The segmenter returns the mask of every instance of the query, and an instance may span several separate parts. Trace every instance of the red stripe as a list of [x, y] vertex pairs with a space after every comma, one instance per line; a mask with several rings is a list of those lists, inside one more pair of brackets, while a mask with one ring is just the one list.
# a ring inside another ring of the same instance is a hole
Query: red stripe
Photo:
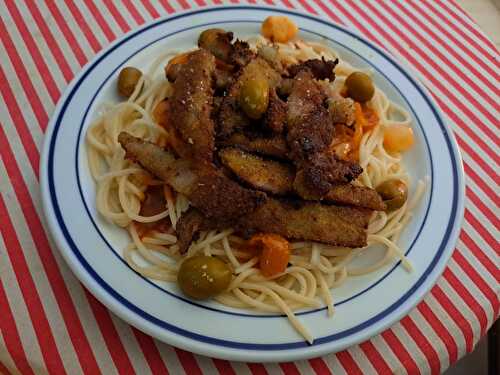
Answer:
[[256, 363], [248, 363], [247, 365], [252, 374], [253, 375], [268, 375], [268, 373], [264, 366], [264, 365]]
[[410, 336], [419, 348], [427, 360], [430, 366], [431, 374], [440, 374], [440, 362], [439, 357], [433, 346], [431, 345], [429, 341], [423, 334], [410, 317], [411, 316], [407, 316], [400, 321], [400, 322]]
[[121, 374], [134, 374], [135, 372], [129, 358], [128, 354], [127, 354], [112, 320], [109, 312], [98, 300], [85, 289], [85, 293], [90, 306], [96, 319], [98, 325], [113, 362], [117, 370]]
[[143, 3], [143, 5], [151, 16], [153, 18], [159, 18], [160, 16], [160, 14], [158, 12], [150, 2], [149, 0], [143, 0], [142, 5]]
[[130, 29], [129, 25], [127, 23], [115, 6], [111, 0], [103, 0], [104, 3], [107, 8], [117, 23], [120, 28], [124, 33], [129, 31]]
[[391, 350], [395, 355], [404, 367], [409, 374], [420, 374], [420, 371], [417, 365], [413, 359], [392, 330], [389, 329], [381, 333], [382, 338], [384, 339]]
[[[495, 181], [498, 178], [498, 174], [491, 168], [490, 164], [486, 163], [472, 147], [462, 139], [460, 135], [455, 132], [454, 134], [457, 142], [462, 152], [466, 152], [480, 167], [489, 177]], [[438, 104], [444, 110], [442, 101], [438, 100]], [[450, 112], [446, 115], [450, 116]], [[472, 175], [467, 177], [473, 177]], [[478, 182], [475, 180], [476, 184]]]
[[[433, 31], [424, 23], [416, 17], [410, 18], [426, 33], [439, 43], [462, 65], [471, 72], [473, 76], [475, 76], [482, 81], [482, 83], [495, 93], [498, 92], [498, 87], [493, 84], [490, 79], [483, 76], [468, 60], [463, 58], [453, 49], [437, 34]], [[479, 90], [483, 95], [483, 99], [487, 100], [491, 106], [498, 111], [499, 105], [492, 97], [484, 92], [476, 83], [469, 79], [467, 75], [462, 73], [460, 76], [465, 80], [471, 81], [469, 84], [477, 91]], [[408, 15], [408, 11], [403, 5], [392, 0], [392, 1], [400, 10]], [[492, 77], [498, 80], [499, 75], [497, 74]], [[430, 44], [431, 50], [435, 48], [433, 44]], [[454, 64], [448, 65], [453, 68], [457, 65]], [[476, 57], [471, 60], [481, 60]], [[419, 8], [414, 10], [420, 13]], [[458, 68], [454, 71], [459, 72]]]
[[[44, 309], [37, 291], [16, 232], [10, 218], [9, 213], [3, 199], [0, 195], [0, 225], [7, 253], [11, 262], [25, 303], [33, 326], [46, 367], [49, 373], [60, 374], [66, 374], [65, 369], [60, 356], [48, 321]], [[2, 135], [4, 131], [0, 131]]]
[[336, 353], [336, 357], [339, 361], [348, 374], [363, 374], [361, 370], [356, 363], [349, 352], [346, 350]]
[[15, 98], [6, 76], [0, 65], [0, 81], [2, 82], [0, 85], [0, 90], [6, 106], [12, 120], [15, 126], [28, 158], [34, 172], [38, 177], [39, 158], [39, 154], [31, 136], [30, 131]]
[[10, 14], [24, 42], [27, 49], [31, 56], [33, 61], [37, 68], [43, 82], [48, 92], [54, 103], [59, 99], [59, 91], [55, 82], [46, 64], [44, 59], [33, 38], [32, 34], [28, 29], [22, 17], [13, 1], [5, 1]]
[[391, 369], [380, 353], [371, 341], [366, 341], [358, 345], [368, 359], [379, 375], [380, 374], [388, 374], [393, 373]]
[[174, 8], [169, 4], [168, 0], [159, 0], [160, 3], [166, 11], [170, 14], [175, 12]]
[[156, 345], [153, 339], [149, 336], [138, 330], [133, 327], [131, 327], [134, 334], [144, 356], [153, 375], [158, 375], [169, 374], [164, 362]]
[[73, 78], [73, 73], [70, 67], [59, 46], [54, 37], [50, 31], [44, 18], [41, 14], [37, 6], [33, 0], [27, 0], [26, 3], [27, 7], [36, 23], [44, 38], [48, 47], [56, 62], [62, 72], [67, 83]]
[[456, 307], [449, 298], [437, 284], [431, 289], [431, 293], [436, 299], [450, 317], [452, 321], [456, 323], [463, 334], [466, 345], [466, 351], [470, 353], [473, 349], [473, 332], [472, 328], [470, 324], [463, 315]]
[[190, 6], [186, 0], [176, 0], [179, 5], [181, 5], [182, 8], [185, 9], [185, 10], [190, 8]]
[[[1, 279], [0, 280], [0, 310], [1, 312], [0, 327], [7, 351], [8, 351], [17, 368], [21, 373], [26, 375], [34, 373], [26, 356], [24, 349], [21, 344], [21, 340], [17, 329], [15, 320], [6, 295]], [[0, 200], [3, 204], [2, 196], [0, 194]], [[6, 234], [2, 236], [8, 235]], [[2, 231], [3, 233], [3, 226]]]
[[488, 271], [492, 276], [496, 279], [497, 283], [500, 283], [500, 274], [498, 269], [498, 265], [497, 265], [485, 254], [468, 234], [465, 230], [462, 230], [460, 234], [460, 240], [465, 244], [468, 249], [476, 258]]
[[293, 9], [295, 8], [293, 4], [289, 1], [287, 0], [282, 0], [282, 3], [287, 7]]
[[222, 0], [212, 0], [213, 3], [217, 5], [218, 5], [222, 4]]
[[203, 0], [196, 0], [194, 1], [198, 4], [197, 5], [204, 7], [202, 6], [206, 6], [206, 2]]
[[[310, 5], [309, 4], [306, 0], [298, 0], [298, 1], [303, 8], [310, 13], [315, 14], [317, 14], [317, 11]], [[318, 3], [317, 1], [314, 2]]]
[[481, 331], [481, 337], [485, 334], [487, 328], [488, 320], [486, 314], [484, 310], [467, 289], [459, 280], [449, 268], [446, 268], [443, 274], [443, 276], [458, 295], [472, 311], [478, 320], [480, 325]]
[[78, 316], [77, 312], [59, 269], [36, 210], [9, 144], [2, 127], [0, 127], [0, 152], [8, 175], [20, 205], [43, 266], [44, 271], [50, 284], [70, 338], [83, 369], [94, 373], [99, 370], [97, 363]]
[[496, 249], [496, 250], [498, 254], [499, 249], [498, 242], [490, 233], [480, 222], [466, 207], [464, 214], [465, 219], [468, 221], [484, 240], [494, 249]]
[[300, 372], [297, 368], [293, 362], [287, 362], [285, 363], [279, 363], [279, 365], [284, 374], [289, 375], [300, 375]]
[[239, 2], [239, 0], [230, 0], [231, 3], [238, 4]]
[[[320, 0], [314, 0], [315, 3], [335, 22], [339, 24], [345, 24], [345, 23], [340, 16], [334, 13], [332, 8], [330, 7], [325, 6], [323, 2]], [[331, 5], [332, 4], [336, 1], [330, 0]]]
[[66, 4], [76, 22], [88, 41], [93, 51], [96, 53], [101, 49], [101, 46], [94, 34], [87, 23], [85, 18], [80, 11], [73, 1], [74, 0], [69, 0], [64, 4]]
[[92, 0], [84, 0], [86, 5], [88, 9], [103, 32], [105, 36], [109, 42], [113, 41], [115, 39], [115, 35], [114, 33], [108, 24], [103, 17], [101, 13]]
[[3, 363], [1, 359], [0, 362], [0, 374], [5, 375], [12, 375], [12, 374]]
[[[483, 202], [474, 192], [469, 186], [466, 186], [466, 196], [479, 210], [496, 228], [500, 228], [500, 220], [497, 215], [492, 212], [489, 207], [484, 204]], [[495, 201], [495, 203], [498, 207], [498, 200]]]
[[319, 358], [313, 358], [308, 361], [310, 365], [313, 369], [316, 374], [319, 375], [327, 375], [332, 374], [332, 372], [327, 365], [323, 359]]
[[[437, 29], [455, 44], [456, 44], [458, 48], [467, 54], [472, 61], [477, 64], [489, 74], [496, 79], [500, 79], [500, 75], [493, 69], [483, 61], [485, 56], [478, 56], [477, 52], [469, 48], [469, 43], [466, 44], [462, 43], [462, 38], [457, 38], [438, 22], [428, 14], [429, 10], [428, 9], [432, 9], [432, 6], [427, 5], [425, 1], [421, 1], [417, 3], [413, 2], [406, 3], [414, 7], [419, 9], [419, 13], [431, 23], [433, 27]], [[494, 93], [498, 91], [498, 88], [493, 85], [494, 89]], [[423, 9], [420, 7], [424, 3], [427, 9]]]
[[212, 360], [219, 373], [223, 375], [236, 375], [236, 373], [229, 362], [225, 360], [215, 359], [216, 358], [212, 359]]
[[[464, 28], [469, 31], [473, 33], [476, 37], [482, 41], [492, 49], [492, 51], [497, 51], [496, 47], [483, 33], [478, 31], [475, 27], [471, 27], [471, 25], [453, 12], [444, 1], [439, 1], [441, 7], [447, 10], [449, 15], [454, 19], [461, 23]], [[473, 18], [468, 17], [473, 23], [477, 26], [476, 22], [471, 19]], [[472, 38], [467, 37], [474, 43], [477, 44]], [[466, 12], [462, 11], [461, 10], [461, 14], [464, 14], [468, 16]], [[493, 61], [495, 61], [495, 56], [491, 54]], [[459, 30], [461, 29], [453, 25], [453, 26]], [[442, 14], [444, 12], [439, 12]], [[445, 19], [447, 17], [442, 17]]]
[[144, 19], [137, 9], [130, 1], [131, 0], [123, 0], [122, 3], [126, 5], [125, 6], [134, 19], [137, 24], [140, 25], [144, 23], [145, 22]]
[[[419, 42], [414, 42], [412, 38], [408, 37], [407, 33], [401, 31], [401, 28], [396, 26], [385, 14], [368, 2], [367, 7], [385, 24], [391, 29], [413, 49], [447, 81], [490, 121], [495, 125], [497, 120], [493, 114], [484, 107], [482, 103], [478, 102], [473, 94], [463, 88], [462, 84], [455, 80], [455, 78], [442, 68], [442, 64], [446, 64], [446, 66], [455, 72], [457, 76], [461, 77], [464, 82], [472, 88], [481, 96], [492, 102], [493, 108], [497, 107], [496, 103], [492, 100], [487, 98], [489, 96], [471, 80], [466, 73], [462, 72], [456, 68], [454, 64], [448, 64], [449, 60], [440, 50], [436, 48], [434, 43], [431, 43], [427, 37], [419, 34], [415, 28], [413, 27], [389, 6], [378, 0], [379, 5], [403, 26], [410, 34], [415, 36]], [[483, 131], [492, 139], [500, 143], [500, 138], [490, 129], [484, 124]], [[419, 47], [423, 43], [441, 62], [430, 56]], [[468, 111], [471, 118], [475, 121], [480, 122], [480, 120], [464, 105], [462, 111]], [[433, 75], [423, 70], [424, 73], [435, 81], [441, 83], [440, 80], [436, 80]], [[457, 97], [456, 102], [462, 104]], [[450, 92], [448, 96], [452, 95]]]
[[473, 267], [464, 256], [458, 248], [453, 254], [453, 258], [461, 268], [478, 288], [485, 297], [487, 298], [491, 305], [494, 313], [493, 315], [497, 316], [499, 308], [499, 303], [497, 293], [493, 290], [491, 288]]
[[187, 374], [192, 375], [190, 374], [197, 375], [202, 375], [201, 369], [200, 369], [196, 360], [193, 354], [189, 352], [185, 351], [181, 349], [175, 348], [175, 351], [180, 362], [186, 373]]
[[427, 322], [432, 328], [445, 346], [448, 354], [450, 365], [456, 362], [458, 357], [458, 352], [457, 345], [455, 341], [451, 335], [448, 330], [434, 313], [427, 303], [423, 300], [417, 307], [417, 308]]
[[465, 175], [474, 181], [475, 184], [490, 198], [492, 202], [498, 206], [500, 203], [499, 197], [487, 183], [485, 183], [484, 179], [479, 176], [476, 172], [469, 164], [470, 163], [463, 162]]
[[264, 2], [270, 5], [275, 5], [273, 1], [274, 0], [264, 0]]
[[62, 36], [64, 37], [80, 65], [86, 64], [87, 58], [84, 53], [71, 30], [68, 25], [65, 19], [61, 14], [55, 3], [55, 2], [50, 1], [45, 3], [51, 14], [57, 24]]
[[[5, 26], [2, 19], [0, 17], [0, 36], [16, 74], [25, 92], [31, 107], [34, 113], [38, 123], [41, 129], [44, 130], [48, 121], [47, 115], [39, 97], [30, 79], [24, 63], [23, 63]], [[0, 90], [12, 92], [8, 83], [4, 75], [4, 77], [0, 84]], [[15, 101], [13, 93], [12, 97]], [[15, 117], [19, 117], [16, 114]]]

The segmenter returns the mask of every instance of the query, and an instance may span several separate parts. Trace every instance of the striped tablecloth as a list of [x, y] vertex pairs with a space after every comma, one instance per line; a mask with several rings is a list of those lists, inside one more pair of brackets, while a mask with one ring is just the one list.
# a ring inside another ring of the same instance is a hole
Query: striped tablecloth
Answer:
[[352, 1], [316, 0], [312, 1], [266, 0], [264, 5], [290, 8], [318, 15], [357, 30], [413, 68], [430, 90], [446, 115], [461, 149], [466, 176], [466, 205], [462, 231], [453, 256], [443, 275], [422, 302], [397, 324], [370, 340], [342, 352], [307, 361], [275, 364], [255, 364], [235, 363], [207, 358], [174, 348], [153, 339], [118, 319], [85, 290], [66, 265], [51, 240], [43, 219], [39, 188], [39, 162], [44, 132], [57, 101], [74, 75], [99, 51], [126, 32], [153, 19], [199, 7], [222, 6], [222, 0], [134, 1], [88, 0], [50, 1], [5, 1], [0, 6], [0, 155], [0, 225], [2, 236], [0, 242], [0, 373], [44, 374], [155, 373], [291, 374], [368, 373], [440, 373], [471, 350], [499, 315], [499, 254], [498, 181], [500, 106], [500, 55], [492, 43], [453, 1]]

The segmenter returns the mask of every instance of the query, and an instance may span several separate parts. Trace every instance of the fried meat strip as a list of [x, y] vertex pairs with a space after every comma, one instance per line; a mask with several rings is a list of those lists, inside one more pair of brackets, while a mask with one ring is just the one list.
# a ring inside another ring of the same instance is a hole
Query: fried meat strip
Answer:
[[176, 152], [184, 158], [203, 162], [212, 161], [214, 145], [214, 124], [211, 117], [213, 98], [213, 76], [215, 69], [215, 57], [205, 49], [200, 49], [190, 54], [187, 63], [183, 64], [173, 85], [174, 92], [170, 100], [170, 120], [182, 142], [176, 148]]
[[175, 158], [171, 153], [154, 144], [132, 136], [122, 131], [119, 136], [119, 141], [126, 152], [126, 157], [139, 163], [149, 172], [165, 181], [175, 190], [187, 196], [193, 206], [197, 208], [207, 217], [222, 218], [229, 221], [254, 210], [266, 200], [265, 194], [245, 188], [226, 177], [214, 168], [195, 168], [190, 161]]
[[323, 56], [322, 59], [310, 59], [304, 62], [290, 66], [288, 69], [289, 75], [291, 77], [295, 77], [301, 71], [305, 70], [309, 70], [312, 74], [315, 79], [322, 80], [329, 79], [332, 83], [335, 79], [334, 67], [338, 64], [338, 59], [334, 60], [326, 60]]
[[335, 185], [323, 196], [317, 196], [306, 187], [303, 182], [302, 175], [296, 176], [293, 168], [288, 164], [272, 160], [267, 160], [263, 158], [241, 150], [233, 148], [228, 148], [219, 152], [222, 163], [234, 173], [240, 180], [253, 187], [260, 190], [278, 195], [288, 195], [294, 193], [298, 194], [302, 199], [309, 200], [319, 200], [367, 208], [374, 210], [385, 210], [385, 205], [379, 194], [375, 190], [365, 187], [357, 186], [350, 184], [339, 184]]
[[367, 245], [367, 235], [365, 230], [373, 211], [361, 208], [343, 207], [324, 205], [314, 202], [289, 202], [269, 198], [264, 204], [251, 213], [242, 217], [238, 220], [237, 229], [246, 236], [259, 232], [276, 233], [290, 239], [311, 241], [315, 241], [337, 246], [356, 247], [362, 247]]
[[204, 216], [200, 211], [193, 207], [190, 207], [187, 211], [182, 214], [177, 223], [176, 227], [177, 239], [177, 243], [180, 253], [183, 254], [187, 251], [192, 241], [196, 240], [200, 231], [214, 229], [211, 223], [213, 223]]
[[287, 106], [285, 102], [280, 99], [276, 93], [276, 89], [271, 89], [269, 96], [269, 106], [264, 118], [264, 126], [273, 132], [278, 134], [282, 133], [286, 125], [287, 115]]
[[226, 97], [224, 99], [219, 112], [218, 125], [218, 135], [222, 138], [226, 138], [236, 131], [244, 129], [250, 125], [251, 121], [239, 107], [239, 99], [241, 87], [247, 80], [259, 77], [263, 78], [267, 80], [270, 88], [275, 88], [281, 78], [280, 74], [273, 69], [264, 59], [257, 57], [251, 61], [241, 69], [239, 76], [231, 86]]
[[255, 189], [264, 191], [279, 195], [286, 195], [292, 192], [292, 183], [295, 173], [294, 168], [290, 165], [276, 161], [266, 160], [256, 155], [248, 153], [236, 148], [226, 148], [218, 152], [222, 163], [227, 167], [242, 181], [250, 185]]
[[244, 133], [234, 133], [228, 139], [218, 141], [218, 146], [225, 147], [237, 147], [246, 151], [282, 159], [287, 159], [288, 149], [286, 139], [282, 136], [274, 136], [269, 138], [261, 136], [253, 137], [249, 136]]
[[297, 75], [293, 83], [292, 90], [288, 98], [287, 125], [288, 132], [287, 141], [291, 151], [290, 155], [297, 167], [298, 171], [302, 171], [304, 183], [310, 191], [314, 191], [315, 195], [324, 196], [334, 184], [349, 182], [354, 179], [363, 171], [358, 164], [338, 159], [328, 150], [335, 136], [335, 125], [326, 106], [326, 96], [321, 87], [314, 79], [310, 69], [302, 69]]

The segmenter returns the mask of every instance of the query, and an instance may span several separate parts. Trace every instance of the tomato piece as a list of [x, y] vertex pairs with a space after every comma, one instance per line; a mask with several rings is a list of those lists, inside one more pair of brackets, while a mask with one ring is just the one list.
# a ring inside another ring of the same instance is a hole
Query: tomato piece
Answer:
[[253, 251], [260, 251], [259, 267], [263, 275], [267, 277], [271, 277], [276, 275], [285, 271], [290, 258], [290, 243], [284, 238], [276, 234], [262, 233], [253, 236], [249, 241], [248, 244], [249, 249]]

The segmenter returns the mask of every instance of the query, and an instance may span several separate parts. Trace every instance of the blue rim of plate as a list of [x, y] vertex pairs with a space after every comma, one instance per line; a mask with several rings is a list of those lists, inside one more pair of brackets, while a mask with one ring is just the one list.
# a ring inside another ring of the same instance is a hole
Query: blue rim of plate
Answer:
[[[95, 100], [104, 86], [108, 81], [125, 62], [145, 49], [161, 40], [169, 38], [175, 35], [192, 29], [216, 25], [222, 23], [226, 24], [235, 23], [262, 23], [259, 21], [255, 21], [240, 19], [239, 20], [212, 22], [184, 28], [163, 36], [151, 42], [132, 53], [126, 58], [105, 78], [96, 91], [88, 105], [80, 124], [76, 143], [77, 147], [75, 153], [75, 170], [79, 192], [88, 217], [92, 223], [96, 231], [108, 248], [118, 259], [147, 283], [167, 294], [188, 304], [204, 309], [229, 315], [250, 317], [255, 318], [274, 318], [285, 317], [285, 314], [255, 314], [236, 312], [213, 307], [188, 299], [182, 296], [169, 291], [132, 269], [124, 259], [119, 254], [108, 241], [93, 218], [84, 195], [81, 182], [79, 168], [79, 162], [82, 131], [91, 108]], [[434, 175], [433, 160], [429, 145], [428, 139], [419, 117], [414, 109], [398, 87], [391, 82], [384, 72], [379, 70], [367, 59], [356, 52], [346, 45], [311, 30], [300, 28], [303, 31], [326, 39], [343, 47], [363, 60], [387, 80], [388, 83], [397, 91], [412, 113], [423, 134], [430, 161], [430, 168], [431, 172], [430, 177], [431, 186], [429, 199], [422, 222], [413, 240], [405, 253], [406, 257], [411, 252], [427, 220], [428, 214], [432, 201], [434, 185]], [[400, 265], [401, 261], [398, 261], [384, 274], [364, 289], [353, 295], [340, 301], [336, 301], [335, 306], [340, 306], [345, 303], [349, 302], [367, 292], [385, 279]], [[326, 310], [326, 307], [317, 308], [295, 313], [296, 316], [306, 315]]]
[[[227, 7], [196, 10], [156, 21], [124, 37], [118, 41], [85, 68], [85, 71], [72, 86], [71, 91], [59, 108], [57, 118], [53, 123], [53, 130], [48, 147], [48, 163], [47, 168], [49, 194], [55, 217], [63, 236], [74, 255], [82, 266], [96, 283], [123, 306], [143, 319], [159, 327], [171, 332], [193, 340], [213, 345], [237, 349], [258, 350], [285, 350], [303, 348], [311, 346], [304, 341], [276, 344], [245, 343], [225, 340], [194, 333], [172, 325], [153, 316], [130, 302], [117, 292], [98, 275], [87, 262], [73, 240], [64, 222], [56, 195], [53, 169], [55, 144], [63, 116], [68, 105], [81, 83], [94, 67], [109, 53], [128, 40], [149, 29], [173, 20], [209, 12], [226, 11], [231, 9], [265, 11], [271, 11], [288, 14], [318, 22], [348, 34], [379, 53], [408, 79], [422, 96], [432, 111], [443, 132], [453, 167], [461, 166], [454, 151], [453, 142], [450, 138], [446, 127], [435, 106], [413, 77], [398, 65], [392, 57], [375, 45], [352, 32], [342, 27], [325, 20], [304, 14], [282, 9], [250, 6], [229, 6]], [[344, 338], [365, 329], [379, 321], [399, 307], [417, 291], [434, 269], [447, 246], [455, 227], [459, 202], [458, 185], [458, 170], [453, 168], [453, 199], [450, 216], [444, 236], [434, 257], [427, 268], [421, 276], [409, 290], [395, 302], [383, 311], [371, 318], [356, 326], [334, 334], [315, 339], [313, 346], [320, 345]]]

